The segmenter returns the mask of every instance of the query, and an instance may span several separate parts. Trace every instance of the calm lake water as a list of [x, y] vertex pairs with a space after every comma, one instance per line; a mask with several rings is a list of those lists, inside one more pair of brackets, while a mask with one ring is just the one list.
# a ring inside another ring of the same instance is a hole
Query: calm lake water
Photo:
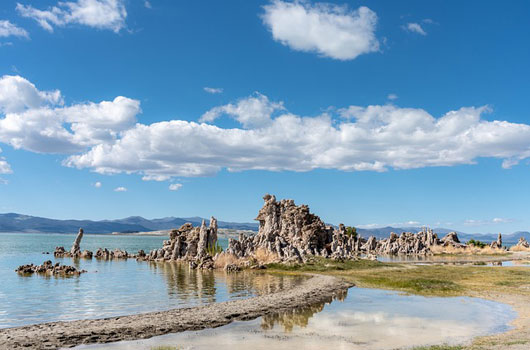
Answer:
[[420, 255], [398, 255], [394, 256], [383, 255], [377, 256], [377, 260], [382, 262], [403, 263], [426, 264], [436, 263], [445, 264], [455, 264], [459, 265], [466, 264], [478, 266], [488, 266], [521, 267], [530, 267], [529, 257], [525, 255], [523, 260], [515, 260], [497, 261], [497, 263], [492, 263], [491, 260], [498, 260], [509, 259], [509, 257], [499, 255], [498, 257], [492, 256], [468, 255], [428, 255], [424, 256]]
[[451, 298], [429, 298], [373, 289], [351, 288], [343, 301], [335, 301], [330, 304], [320, 304], [290, 312], [259, 318], [252, 321], [236, 322], [219, 328], [185, 332], [160, 336], [145, 340], [131, 341], [78, 347], [77, 349], [106, 350], [149, 350], [156, 346], [174, 346], [180, 349], [208, 350], [213, 348], [217, 350], [241, 350], [245, 349], [262, 350], [278, 349], [283, 350], [304, 349], [389, 349], [408, 348], [412, 346], [439, 344], [459, 344], [467, 342], [474, 337], [509, 330], [508, 324], [516, 315], [510, 306], [480, 299], [463, 297]]
[[[227, 274], [221, 271], [207, 272], [192, 270], [182, 264], [137, 262], [133, 259], [114, 261], [58, 259], [53, 258], [53, 252], [56, 246], [64, 246], [69, 250], [76, 236], [72, 234], [20, 234], [0, 233], [0, 324], [0, 328], [45, 322], [106, 317], [162, 310], [249, 297], [280, 289], [300, 282], [300, 278], [281, 277], [268, 274], [247, 272], [235, 274]], [[110, 249], [121, 248], [133, 253], [142, 248], [146, 251], [160, 247], [165, 237], [139, 236], [118, 236], [84, 235], [80, 248], [95, 251], [101, 246]], [[65, 278], [35, 274], [31, 276], [21, 276], [13, 271], [20, 265], [32, 263], [41, 264], [46, 260], [56, 261], [89, 271], [81, 276]], [[226, 244], [226, 240], [220, 240], [222, 245]], [[47, 256], [41, 252], [51, 252]]]

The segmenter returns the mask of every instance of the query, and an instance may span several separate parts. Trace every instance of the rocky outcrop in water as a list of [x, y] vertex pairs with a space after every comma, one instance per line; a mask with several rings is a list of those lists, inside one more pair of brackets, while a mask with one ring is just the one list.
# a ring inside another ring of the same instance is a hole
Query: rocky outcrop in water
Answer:
[[[109, 250], [106, 248], [99, 248], [96, 252], [94, 256], [97, 259], [105, 260], [120, 259], [137, 258], [138, 255], [128, 253], [127, 251], [118, 249], [113, 250]], [[142, 250], [138, 253], [143, 252]], [[145, 252], [144, 255], [145, 257]]]
[[81, 274], [87, 272], [86, 270], [77, 270], [74, 266], [62, 265], [58, 263], [53, 264], [52, 261], [48, 260], [41, 265], [35, 265], [31, 264], [19, 266], [15, 271], [18, 273], [25, 275], [35, 273], [51, 275], [72, 276], [76, 276]]
[[231, 254], [237, 257], [253, 257], [264, 254], [278, 261], [293, 261], [300, 262], [305, 261], [312, 256], [330, 257], [338, 259], [353, 259], [361, 248], [361, 241], [353, 234], [348, 234], [346, 227], [341, 224], [337, 229], [326, 225], [319, 217], [311, 213], [307, 205], [297, 206], [292, 199], [285, 199], [278, 202], [274, 196], [268, 194], [263, 197], [264, 203], [256, 218], [259, 222], [259, 229], [258, 234], [252, 237], [240, 235], [239, 240], [230, 239], [226, 254]]
[[530, 244], [524, 237], [520, 237], [519, 241], [518, 242], [515, 246], [516, 247], [522, 248], [526, 248], [526, 249], [530, 248]]
[[366, 243], [362, 246], [362, 250], [372, 254], [383, 255], [422, 255], [430, 253], [430, 248], [440, 244], [438, 237], [431, 229], [423, 228], [423, 230], [415, 234], [410, 232], [404, 232], [399, 235], [395, 233], [391, 233], [389, 238], [383, 239], [377, 241], [374, 237], [370, 237]]
[[80, 228], [75, 240], [71, 248], [70, 252], [71, 256], [77, 256], [81, 254], [80, 245], [83, 235], [84, 232], [82, 228]]
[[152, 250], [150, 253], [145, 255], [142, 259], [152, 261], [184, 261], [189, 263], [191, 268], [212, 269], [215, 263], [211, 254], [215, 254], [214, 249], [217, 243], [218, 226], [217, 220], [212, 216], [208, 227], [203, 219], [201, 227], [194, 227], [190, 222], [183, 225], [178, 229], [172, 230], [169, 235], [169, 240], [164, 241], [161, 248]]
[[317, 216], [311, 213], [307, 205], [297, 206], [293, 200], [287, 199], [277, 201], [275, 197], [267, 194], [264, 198], [264, 204], [256, 218], [260, 224], [258, 234], [253, 236], [240, 235], [238, 240], [230, 239], [228, 249], [223, 254], [231, 255], [237, 258], [252, 258], [286, 262], [292, 261], [299, 262], [304, 262], [315, 256], [337, 259], [356, 259], [362, 254], [371, 257], [378, 255], [422, 255], [431, 254], [434, 246], [457, 248], [466, 248], [465, 244], [461, 243], [456, 232], [447, 233], [441, 240], [433, 230], [425, 228], [419, 233], [404, 232], [400, 234], [392, 233], [389, 238], [379, 240], [372, 236], [365, 240], [341, 224], [337, 227], [328, 226]]
[[492, 248], [497, 249], [501, 249], [503, 248], [502, 243], [502, 236], [499, 232], [497, 240], [491, 243], [490, 246]]

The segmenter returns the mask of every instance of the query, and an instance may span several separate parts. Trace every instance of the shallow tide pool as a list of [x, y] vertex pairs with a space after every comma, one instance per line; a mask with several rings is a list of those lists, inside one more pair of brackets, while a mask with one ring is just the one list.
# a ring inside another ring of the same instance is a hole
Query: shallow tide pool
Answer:
[[143, 340], [77, 347], [77, 349], [106, 350], [148, 350], [158, 346], [173, 346], [179, 349], [205, 349], [228, 350], [251, 349], [255, 350], [286, 349], [395, 349], [421, 345], [440, 344], [455, 344], [464, 343], [476, 336], [508, 331], [510, 321], [516, 317], [515, 312], [507, 305], [481, 299], [464, 297], [448, 298], [437, 298], [406, 295], [395, 292], [354, 287], [350, 289], [346, 297], [341, 301], [337, 300], [329, 304], [320, 304], [286, 313], [256, 319], [252, 321], [236, 322], [219, 328], [170, 334]]

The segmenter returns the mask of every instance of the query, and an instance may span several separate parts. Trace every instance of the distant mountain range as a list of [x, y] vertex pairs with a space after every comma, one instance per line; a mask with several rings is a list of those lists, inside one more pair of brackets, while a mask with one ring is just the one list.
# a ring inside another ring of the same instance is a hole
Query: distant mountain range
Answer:
[[[170, 217], [150, 220], [139, 216], [132, 216], [124, 219], [96, 221], [90, 220], [59, 220], [12, 213], [0, 214], [0, 232], [16, 232], [65, 233], [76, 233], [81, 226], [86, 233], [105, 234], [116, 232], [142, 232], [164, 230], [181, 227], [184, 223], [189, 222], [198, 227], [204, 218], [199, 217]], [[379, 239], [388, 237], [392, 231], [398, 233], [405, 232], [421, 232], [421, 227], [388, 227], [368, 229], [357, 228], [357, 232], [364, 237], [374, 236]], [[497, 233], [467, 233], [445, 228], [437, 228], [433, 230], [440, 236], [456, 231], [460, 239], [465, 242], [472, 238], [487, 242], [497, 240]], [[219, 228], [258, 231], [258, 223], [242, 223], [218, 221]], [[530, 232], [524, 231], [519, 231], [509, 234], [503, 234], [503, 240], [506, 245], [514, 245], [522, 236], [530, 241]]]
[[[185, 223], [190, 222], [196, 226], [201, 224], [203, 218], [197, 217], [182, 218], [174, 217], [170, 217], [150, 220], [139, 216], [134, 216], [122, 219], [97, 221], [89, 220], [61, 220], [38, 217], [12, 213], [0, 214], [0, 232], [25, 232], [29, 233], [33, 232], [50, 233], [76, 233], [81, 226], [86, 233], [106, 234], [116, 232], [141, 232], [162, 230], [166, 230], [179, 227]], [[218, 225], [220, 228], [257, 231], [258, 227], [258, 223], [236, 223], [232, 222], [218, 221]], [[208, 223], [209, 219], [205, 219]]]

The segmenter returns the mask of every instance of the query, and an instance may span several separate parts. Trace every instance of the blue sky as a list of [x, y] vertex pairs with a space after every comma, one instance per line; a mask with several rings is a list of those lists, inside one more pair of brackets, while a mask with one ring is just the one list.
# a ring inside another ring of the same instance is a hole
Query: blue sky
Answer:
[[529, 185], [530, 130], [527, 103], [530, 86], [529, 3], [525, 1], [498, 2], [494, 1], [336, 1], [332, 2], [234, 1], [106, 0], [17, 2], [5, 0], [0, 6], [0, 210], [51, 217], [104, 219], [136, 215], [148, 217], [214, 215], [224, 220], [251, 221], [262, 203], [261, 196], [267, 192], [308, 205], [328, 222], [366, 227], [410, 224], [449, 227], [468, 232], [508, 232], [530, 229], [528, 205]]

